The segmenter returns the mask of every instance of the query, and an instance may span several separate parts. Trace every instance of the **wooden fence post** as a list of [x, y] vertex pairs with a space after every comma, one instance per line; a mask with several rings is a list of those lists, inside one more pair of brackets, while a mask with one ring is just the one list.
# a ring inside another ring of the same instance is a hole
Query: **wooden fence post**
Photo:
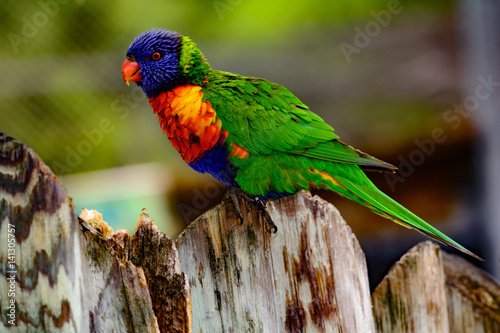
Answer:
[[375, 290], [372, 297], [377, 332], [392, 332], [396, 333], [415, 332], [484, 332], [495, 333], [500, 332], [500, 286], [487, 274], [460, 257], [442, 252], [439, 247], [430, 241], [426, 241], [419, 244], [406, 253], [392, 268]]
[[67, 330], [78, 332], [89, 332], [83, 328], [89, 320], [86, 306], [79, 236], [79, 226], [71, 201], [62, 185], [31, 149], [0, 132], [0, 303], [1, 311], [0, 328], [13, 327], [17, 332], [34, 331], [61, 332]]
[[268, 209], [278, 228], [277, 234], [271, 234], [254, 206], [240, 202], [245, 220], [241, 224], [230, 203], [223, 203], [205, 213], [188, 227], [176, 240], [170, 239], [157, 229], [146, 211], [142, 211], [133, 236], [124, 231], [113, 232], [98, 213], [86, 211], [78, 218], [63, 186], [30, 148], [0, 133], [0, 332], [21, 332], [334, 332], [500, 332], [500, 287], [492, 278], [463, 259], [443, 253], [434, 243], [425, 242], [412, 249], [395, 265], [370, 297], [364, 254], [352, 232], [332, 205], [305, 192], [268, 203]]
[[159, 331], [153, 311], [148, 289], [142, 268], [134, 266], [126, 257], [123, 249], [127, 243], [120, 233], [107, 236], [93, 226], [86, 223], [80, 224], [71, 201], [62, 185], [43, 162], [37, 157], [33, 150], [0, 132], [0, 253], [0, 331], [35, 332], [151, 332]]
[[312, 197], [306, 192], [300, 192], [296, 195], [270, 202], [268, 209], [279, 230], [276, 234], [269, 233], [265, 224], [254, 207], [245, 206], [248, 210], [244, 217], [244, 223], [240, 224], [230, 203], [212, 209], [185, 230], [176, 242], [182, 269], [189, 276], [193, 303], [193, 331], [222, 332], [373, 332], [374, 330], [365, 257], [356, 239], [335, 208], [318, 197]]

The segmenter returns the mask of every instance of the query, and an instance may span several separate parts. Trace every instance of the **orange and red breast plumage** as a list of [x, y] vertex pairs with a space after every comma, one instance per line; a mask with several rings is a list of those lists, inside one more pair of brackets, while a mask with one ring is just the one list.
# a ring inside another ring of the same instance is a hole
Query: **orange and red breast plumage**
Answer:
[[190, 85], [185, 85], [177, 87], [170, 91], [161, 93], [156, 97], [150, 98], [149, 102], [157, 116], [164, 133], [166, 133], [169, 140], [185, 161], [189, 163], [195, 161], [205, 153], [216, 145], [223, 134], [221, 127], [221, 120], [216, 117], [216, 113], [209, 101], [202, 101], [203, 94], [200, 86]]

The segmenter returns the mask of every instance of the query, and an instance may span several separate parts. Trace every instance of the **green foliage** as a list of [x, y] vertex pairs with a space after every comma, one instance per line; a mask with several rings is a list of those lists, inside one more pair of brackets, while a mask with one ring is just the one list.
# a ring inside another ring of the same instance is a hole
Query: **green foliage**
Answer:
[[[266, 50], [302, 48], [306, 39], [310, 45], [321, 45], [326, 41], [335, 44], [330, 38], [331, 32], [371, 19], [370, 12], [385, 8], [388, 1], [376, 0], [332, 1], [266, 1], [262, 0], [172, 1], [156, 0], [145, 3], [140, 1], [54, 0], [20, 1], [0, 1], [0, 10], [2, 14], [0, 56], [1, 83], [0, 100], [0, 129], [34, 147], [51, 167], [54, 163], [65, 164], [60, 173], [80, 172], [126, 164], [169, 159], [162, 151], [173, 152], [158, 128], [144, 98], [135, 96], [122, 81], [120, 68], [128, 45], [139, 33], [153, 27], [167, 28], [192, 37], [197, 43], [210, 48], [215, 61], [226, 56], [228, 50], [263, 54]], [[77, 151], [88, 140], [83, 132], [98, 128], [103, 119], [109, 119], [113, 125], [113, 130], [103, 134], [103, 138], [91, 150], [88, 156], [79, 156], [84, 162], [67, 165], [68, 149]], [[315, 74], [313, 64], [309, 64], [312, 81]], [[138, 140], [135, 133], [148, 132]], [[286, 58], [271, 60], [287, 64]], [[266, 77], [273, 74], [266, 70]]]

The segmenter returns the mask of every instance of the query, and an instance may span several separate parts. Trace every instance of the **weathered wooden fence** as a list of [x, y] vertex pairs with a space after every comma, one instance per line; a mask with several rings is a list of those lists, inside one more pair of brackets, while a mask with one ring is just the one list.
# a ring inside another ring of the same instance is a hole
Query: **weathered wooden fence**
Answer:
[[146, 211], [141, 212], [134, 235], [123, 232], [112, 233], [98, 213], [87, 211], [77, 218], [71, 201], [62, 185], [31, 149], [5, 135], [0, 135], [0, 332], [369, 332], [500, 332], [500, 287], [492, 278], [463, 259], [444, 253], [432, 242], [424, 242], [412, 249], [397, 263], [370, 296], [364, 255], [352, 232], [332, 205], [305, 192], [268, 203], [268, 209], [279, 230], [277, 234], [270, 234], [257, 211], [243, 203], [244, 223], [240, 224], [229, 203], [222, 203], [197, 219], [175, 240], [170, 239], [157, 229]]

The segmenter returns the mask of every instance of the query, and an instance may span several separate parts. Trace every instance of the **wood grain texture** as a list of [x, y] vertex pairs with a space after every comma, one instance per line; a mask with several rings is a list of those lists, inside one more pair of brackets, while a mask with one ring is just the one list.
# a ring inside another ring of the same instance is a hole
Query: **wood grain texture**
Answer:
[[[64, 188], [51, 171], [37, 156], [33, 150], [0, 132], [0, 238], [0, 332], [159, 332], [143, 270], [128, 261], [129, 237], [127, 233], [120, 232], [105, 236], [93, 225], [83, 221], [79, 222], [72, 203]], [[15, 240], [15, 258], [9, 257], [9, 240]], [[15, 301], [15, 320], [11, 323], [9, 304]], [[11, 298], [7, 292], [11, 287], [15, 295]]]
[[276, 234], [269, 233], [261, 217], [254, 207], [241, 202], [244, 218], [242, 225], [236, 217], [231, 204], [220, 205], [204, 214], [184, 231], [176, 241], [182, 269], [189, 277], [193, 306], [193, 332], [374, 332], [365, 258], [356, 239], [335, 208], [318, 197], [311, 197], [309, 193], [301, 192], [296, 195], [268, 203], [268, 209], [279, 230]]
[[[88, 309], [89, 318], [86, 324], [92, 332], [160, 332], [153, 310], [151, 299], [145, 276], [142, 268], [135, 266], [128, 260], [129, 244], [130, 236], [125, 232], [110, 233], [108, 237], [103, 235], [103, 230], [91, 221], [81, 220], [81, 230], [82, 264], [84, 271], [85, 304]], [[108, 226], [104, 223], [100, 225]]]
[[495, 280], [482, 270], [460, 257], [442, 252], [436, 244], [429, 241], [419, 244], [404, 255], [391, 269], [387, 275], [375, 290], [372, 297], [376, 327], [378, 332], [446, 332], [460, 333], [485, 332], [500, 332], [500, 286]]
[[158, 324], [161, 332], [176, 333], [191, 333], [191, 297], [187, 275], [181, 271], [177, 250], [174, 241], [162, 233], [153, 223], [146, 210], [143, 210], [130, 243], [129, 260], [144, 270], [155, 313], [158, 319]]
[[[0, 331], [25, 332], [88, 332], [84, 324], [89, 318], [85, 307], [83, 283], [84, 279], [80, 258], [81, 254], [78, 230], [78, 223], [71, 200], [62, 185], [47, 167], [30, 148], [0, 132], [0, 314]], [[13, 226], [15, 238], [15, 267], [10, 265], [8, 255], [9, 224]], [[7, 306], [12, 298], [15, 302], [15, 326], [10, 326]], [[11, 286], [11, 282], [15, 297], [9, 297], [7, 291]], [[13, 274], [15, 280], [8, 280]]]
[[[500, 287], [494, 279], [465, 260], [442, 252], [437, 245], [427, 241], [414, 247], [395, 264], [370, 298], [365, 259], [356, 239], [335, 208], [321, 199], [304, 192], [268, 203], [268, 210], [279, 231], [273, 235], [252, 203], [240, 202], [245, 222], [240, 223], [231, 203], [223, 203], [205, 213], [193, 223], [174, 241], [159, 231], [145, 210], [141, 214], [133, 237], [125, 231], [113, 232], [98, 213], [85, 212], [78, 221], [71, 201], [62, 185], [30, 148], [0, 133], [0, 300], [0, 332], [15, 332], [309, 332], [500, 332]], [[15, 326], [10, 325], [12, 299], [15, 304]], [[8, 296], [12, 288], [15, 296]]]
[[443, 256], [444, 270], [446, 278], [446, 290], [448, 310], [448, 316], [450, 320], [450, 332], [479, 333], [495, 333], [500, 332], [500, 284], [485, 272], [479, 269], [461, 257], [449, 254], [443, 252]]
[[386, 333], [393, 332], [397, 333], [410, 332], [426, 332], [431, 333], [436, 332], [449, 332], [449, 324], [444, 285], [445, 281], [441, 253], [439, 247], [431, 242], [427, 241], [419, 244], [406, 253], [391, 269], [374, 291], [372, 297], [374, 314], [377, 331]]

